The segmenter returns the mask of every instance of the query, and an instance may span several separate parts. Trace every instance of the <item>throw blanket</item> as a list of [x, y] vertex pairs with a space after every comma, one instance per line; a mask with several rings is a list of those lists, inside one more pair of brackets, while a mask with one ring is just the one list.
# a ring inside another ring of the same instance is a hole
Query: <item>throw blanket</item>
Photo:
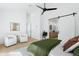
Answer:
[[53, 48], [61, 42], [61, 40], [55, 39], [48, 39], [46, 40], [42, 40], [35, 42], [31, 43], [27, 50], [32, 53], [36, 56], [45, 56], [49, 55], [50, 52], [52, 48]]

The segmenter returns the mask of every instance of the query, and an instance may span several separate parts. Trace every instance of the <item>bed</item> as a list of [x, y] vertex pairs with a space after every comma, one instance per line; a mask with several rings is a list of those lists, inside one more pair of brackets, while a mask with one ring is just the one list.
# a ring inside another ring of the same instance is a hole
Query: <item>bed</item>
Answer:
[[45, 40], [39, 40], [41, 41], [31, 43], [29, 47], [28, 46], [27, 50], [32, 53], [36, 56], [48, 56], [51, 50], [55, 48], [53, 47], [56, 47], [61, 41], [62, 40], [54, 39], [47, 39]]
[[[61, 40], [56, 40], [56, 39], [55, 40], [49, 39], [48, 40], [42, 40], [37, 42], [32, 43], [26, 47], [23, 47], [15, 50], [16, 50], [12, 51], [9, 53], [5, 55], [10, 55], [11, 54], [11, 57], [12, 55], [17, 55], [18, 56], [22, 55], [22, 56], [73, 56], [73, 53], [68, 53], [63, 51], [62, 43], [61, 43]], [[79, 51], [79, 47], [74, 50], [75, 55], [79, 55], [77, 51]], [[38, 43], [38, 42], [41, 42], [42, 43], [41, 46], [39, 45], [40, 43]], [[44, 44], [45, 44], [45, 47], [44, 47]], [[48, 48], [48, 46], [51, 46]], [[43, 42], [44, 41], [44, 43]], [[41, 41], [42, 41], [42, 42]], [[51, 44], [50, 43], [51, 43]], [[42, 45], [43, 45], [43, 46]], [[49, 49], [50, 48], [50, 49]], [[77, 53], [77, 54], [76, 54]]]

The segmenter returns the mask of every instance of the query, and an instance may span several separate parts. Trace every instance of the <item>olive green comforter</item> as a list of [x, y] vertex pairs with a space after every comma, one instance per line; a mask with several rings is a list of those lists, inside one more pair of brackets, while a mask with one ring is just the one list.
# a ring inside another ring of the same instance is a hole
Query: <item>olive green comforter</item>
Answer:
[[73, 54], [75, 56], [79, 56], [79, 45], [78, 47], [74, 49]]
[[47, 39], [45, 40], [39, 40], [41, 41], [31, 43], [27, 50], [32, 53], [36, 56], [45, 56], [49, 55], [50, 52], [52, 48], [53, 48], [61, 42], [61, 40], [51, 39]]

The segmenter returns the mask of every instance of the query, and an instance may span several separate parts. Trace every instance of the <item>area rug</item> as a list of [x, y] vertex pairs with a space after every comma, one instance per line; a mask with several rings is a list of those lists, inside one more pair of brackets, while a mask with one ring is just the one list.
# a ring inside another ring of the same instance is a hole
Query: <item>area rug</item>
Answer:
[[0, 52], [0, 56], [31, 56], [33, 55], [29, 52], [28, 52], [26, 47], [22, 47], [24, 48], [19, 48], [9, 52], [1, 53]]

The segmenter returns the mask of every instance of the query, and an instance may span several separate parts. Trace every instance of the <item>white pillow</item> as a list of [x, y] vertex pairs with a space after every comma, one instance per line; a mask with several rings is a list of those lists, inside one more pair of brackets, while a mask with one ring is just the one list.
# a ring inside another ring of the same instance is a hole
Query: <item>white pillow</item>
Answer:
[[79, 47], [79, 42], [77, 42], [77, 43], [73, 45], [66, 50], [65, 51], [65, 52], [69, 52], [76, 48], [78, 45]]

